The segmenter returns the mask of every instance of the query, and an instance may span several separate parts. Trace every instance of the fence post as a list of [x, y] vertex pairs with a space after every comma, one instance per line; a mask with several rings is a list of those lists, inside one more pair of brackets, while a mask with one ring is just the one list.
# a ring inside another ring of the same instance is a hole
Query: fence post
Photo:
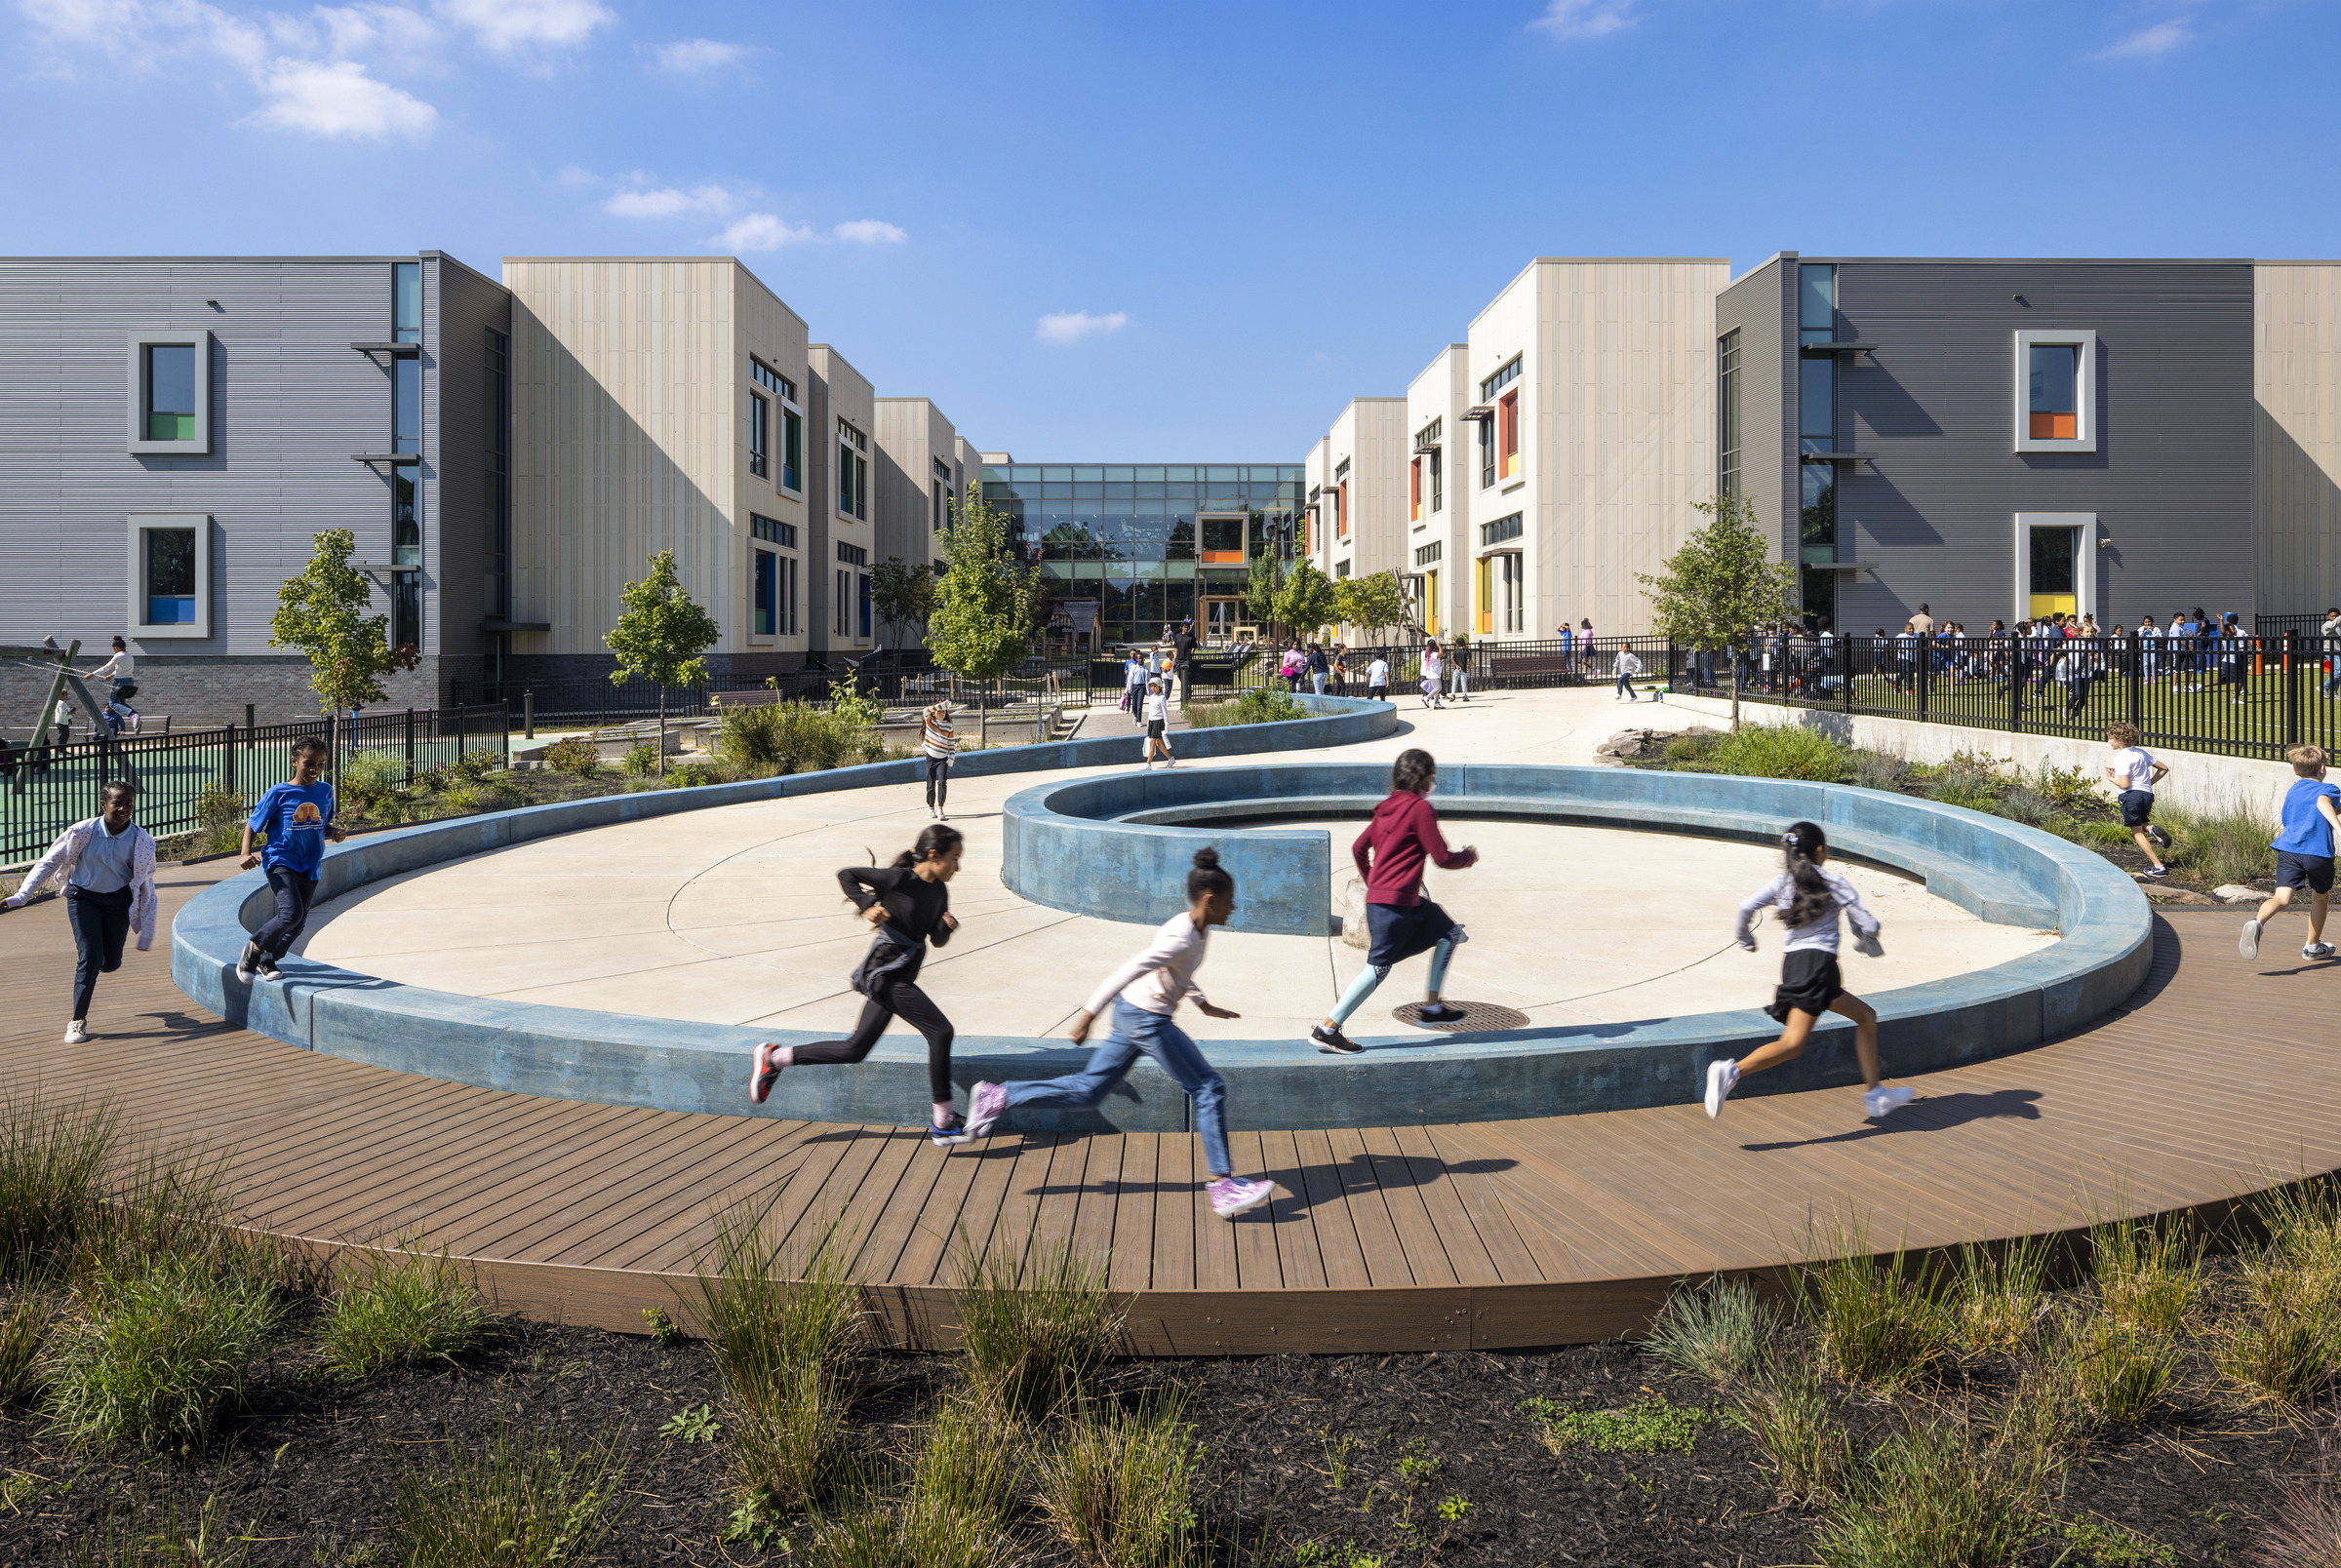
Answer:
[[2022, 734], [2023, 690], [2028, 672], [2024, 639], [2014, 638], [2008, 645], [2009, 698], [2008, 725], [2011, 733]]
[[458, 762], [464, 755], [467, 736], [466, 710], [459, 707], [456, 709], [456, 744], [455, 757]]
[[415, 779], [416, 760], [415, 709], [410, 705], [405, 711], [405, 748], [407, 770], [407, 783], [411, 786]]
[[1928, 722], [1931, 691], [1931, 673], [1935, 656], [1934, 647], [1930, 638], [1917, 638], [1913, 650], [1917, 656], [1917, 675], [1918, 718], [1921, 723]]
[[533, 740], [535, 736], [535, 702], [533, 686], [524, 691], [523, 711], [524, 715], [524, 738]]
[[2127, 720], [2143, 736], [2142, 701], [2142, 682], [2143, 639], [2129, 638], [2123, 659], [2127, 667]]
[[2300, 740], [2298, 691], [2293, 636], [2288, 630], [2283, 639], [2281, 657], [2281, 667], [2284, 689], [2284, 737], [2286, 746], [2298, 744]]
[[245, 706], [244, 727], [248, 733], [255, 727], [256, 706], [248, 702]]
[[236, 763], [236, 726], [232, 721], [224, 728], [224, 791], [231, 796], [238, 794], [238, 776]]

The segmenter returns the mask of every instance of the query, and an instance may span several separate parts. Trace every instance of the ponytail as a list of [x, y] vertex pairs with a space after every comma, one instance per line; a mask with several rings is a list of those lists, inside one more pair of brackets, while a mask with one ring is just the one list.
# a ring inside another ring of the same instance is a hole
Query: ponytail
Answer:
[[922, 830], [912, 848], [899, 854], [893, 863], [894, 869], [907, 869], [925, 861], [938, 859], [962, 845], [964, 837], [958, 830], [936, 822]]
[[1232, 876], [1221, 868], [1219, 852], [1213, 847], [1207, 846], [1196, 850], [1186, 885], [1189, 902], [1222, 892], [1233, 894], [1235, 884]]
[[1838, 904], [1837, 892], [1821, 872], [1817, 856], [1828, 847], [1823, 830], [1811, 821], [1800, 821], [1791, 825], [1782, 835], [1787, 873], [1792, 882], [1793, 895], [1785, 922], [1792, 930], [1813, 924], [1834, 914]]

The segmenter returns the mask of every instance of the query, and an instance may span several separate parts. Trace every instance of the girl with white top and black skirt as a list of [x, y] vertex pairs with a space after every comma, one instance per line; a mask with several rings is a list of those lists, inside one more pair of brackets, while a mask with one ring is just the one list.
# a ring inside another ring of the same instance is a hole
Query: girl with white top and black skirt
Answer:
[[927, 946], [943, 947], [960, 922], [948, 911], [947, 883], [959, 869], [964, 847], [962, 834], [947, 826], [932, 823], [890, 868], [852, 867], [839, 870], [838, 880], [847, 896], [879, 933], [850, 982], [866, 1000], [851, 1038], [792, 1047], [770, 1042], [757, 1044], [752, 1057], [750, 1099], [762, 1105], [784, 1068], [857, 1063], [865, 1059], [889, 1023], [897, 1015], [912, 1025], [928, 1041], [932, 1100], [931, 1140], [939, 1147], [967, 1141], [964, 1125], [954, 1110], [950, 1068], [954, 1027], [916, 983]]
[[1167, 735], [1170, 720], [1168, 699], [1163, 679], [1149, 682], [1143, 701], [1143, 716], [1146, 726], [1145, 764], [1150, 771], [1154, 765], [1155, 753], [1159, 750], [1167, 766], [1175, 765], [1175, 759], [1168, 743]]
[[1782, 836], [1786, 868], [1739, 906], [1736, 938], [1743, 950], [1757, 951], [1751, 923], [1760, 910], [1774, 909], [1788, 928], [1781, 982], [1766, 1012], [1783, 1026], [1782, 1036], [1739, 1060], [1721, 1059], [1709, 1065], [1704, 1107], [1711, 1117], [1719, 1117], [1724, 1104], [1743, 1077], [1799, 1058], [1821, 1013], [1833, 1010], [1856, 1023], [1856, 1054], [1865, 1083], [1866, 1116], [1881, 1118], [1914, 1098], [1912, 1089], [1881, 1087], [1875, 1009], [1844, 989], [1838, 960], [1841, 910], [1852, 921], [1857, 952], [1882, 958], [1881, 923], [1865, 907], [1850, 881], [1825, 867], [1829, 852], [1823, 830], [1812, 821], [1793, 823]]

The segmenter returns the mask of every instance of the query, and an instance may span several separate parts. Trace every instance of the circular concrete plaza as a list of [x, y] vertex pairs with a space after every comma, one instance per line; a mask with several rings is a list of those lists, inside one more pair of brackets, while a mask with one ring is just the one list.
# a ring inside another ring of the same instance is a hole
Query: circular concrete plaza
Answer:
[[[845, 979], [868, 943], [834, 882], [838, 867], [892, 860], [929, 820], [919, 787], [892, 786], [705, 809], [532, 842], [377, 882], [319, 908], [300, 952], [350, 971], [462, 995], [712, 1024], [846, 1032], [861, 1006]], [[1448, 996], [1521, 1015], [1512, 1028], [1630, 1022], [1749, 1007], [1767, 1001], [1779, 969], [1777, 927], [1751, 956], [1730, 941], [1735, 904], [1778, 869], [1775, 849], [1715, 839], [1525, 822], [1475, 820], [1449, 823], [1449, 842], [1479, 846], [1480, 866], [1429, 874], [1428, 888], [1471, 932], [1449, 974]], [[1038, 906], [1006, 889], [1000, 876], [1002, 803], [1034, 779], [1011, 774], [954, 781], [950, 820], [968, 836], [968, 855], [951, 896], [963, 929], [928, 960], [923, 983], [963, 1034], [1041, 1039], [1059, 1034], [1095, 983], [1142, 943], [1141, 928]], [[1629, 724], [1686, 725], [1663, 707], [1631, 708], [1597, 690], [1496, 692], [1435, 713], [1405, 702], [1400, 732], [1379, 742], [1276, 756], [1279, 763], [1388, 761], [1409, 745], [1427, 748], [1444, 763], [1591, 764], [1602, 741]], [[1180, 1022], [1200, 1039], [1301, 1039], [1365, 960], [1341, 939], [1220, 931], [1201, 980], [1215, 1001], [1244, 1015], [1220, 1021], [1185, 1009]], [[1904, 988], [1990, 967], [2051, 944], [2056, 933], [1986, 922], [1891, 871], [1845, 868], [1885, 925], [1885, 959], [1847, 958], [1847, 983], [1865, 994]], [[1406, 1032], [1394, 1011], [1419, 999], [1427, 958], [1400, 967], [1353, 1028]], [[1335, 908], [1358, 820], [1279, 820], [1333, 833]], [[1128, 769], [1085, 769], [1050, 776], [1075, 778]]]

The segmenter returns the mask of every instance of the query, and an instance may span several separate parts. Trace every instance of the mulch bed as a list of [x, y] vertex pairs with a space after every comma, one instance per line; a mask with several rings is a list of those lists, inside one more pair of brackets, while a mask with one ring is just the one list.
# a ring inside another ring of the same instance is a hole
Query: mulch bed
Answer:
[[[1730, 1568], [1812, 1563], [1813, 1515], [1778, 1506], [1747, 1435], [1721, 1419], [1701, 1427], [1690, 1453], [1548, 1453], [1525, 1399], [1612, 1409], [1660, 1392], [1678, 1405], [1715, 1407], [1722, 1396], [1625, 1344], [1532, 1352], [1114, 1362], [1104, 1386], [1125, 1392], [1170, 1380], [1186, 1388], [1206, 1455], [1203, 1510], [1220, 1563], [1287, 1567], [1296, 1564], [1531, 1568], [1553, 1564]], [[577, 1444], [610, 1433], [628, 1459], [626, 1512], [596, 1562], [634, 1565], [785, 1562], [718, 1539], [732, 1513], [721, 1444], [660, 1436], [658, 1428], [679, 1410], [723, 1401], [704, 1349], [581, 1329], [511, 1322], [493, 1346], [448, 1364], [342, 1387], [302, 1378], [314, 1352], [289, 1337], [253, 1383], [249, 1409], [208, 1453], [151, 1461], [74, 1454], [31, 1419], [0, 1419], [0, 1470], [35, 1479], [14, 1514], [0, 1507], [0, 1564], [64, 1562], [121, 1498], [177, 1492], [185, 1518], [217, 1492], [257, 1568], [396, 1560], [391, 1525], [399, 1467], [427, 1466], [453, 1442], [480, 1447], [506, 1421]], [[2314, 1468], [2318, 1445], [2309, 1426], [2205, 1404], [2100, 1440], [2071, 1476], [2058, 1512], [2119, 1522], [2169, 1548], [2176, 1562], [2242, 1561], [2282, 1478]], [[853, 1421], [876, 1441], [898, 1441], [957, 1369], [947, 1355], [877, 1355]], [[1843, 1411], [1857, 1442], [1891, 1428], [1895, 1406], [1854, 1397]], [[1036, 1525], [1020, 1530], [1015, 1560], [1051, 1566], [1076, 1560]], [[1471, 1505], [1450, 1526], [1436, 1509], [1449, 1496]], [[1400, 1466], [1437, 1464], [1410, 1488]]]

